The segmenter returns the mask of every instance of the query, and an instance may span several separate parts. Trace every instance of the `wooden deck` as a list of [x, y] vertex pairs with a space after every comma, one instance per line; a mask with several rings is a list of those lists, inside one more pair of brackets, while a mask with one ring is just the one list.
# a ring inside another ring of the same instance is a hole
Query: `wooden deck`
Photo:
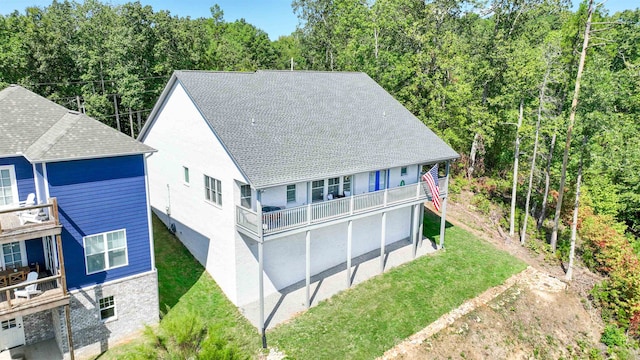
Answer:
[[[58, 224], [57, 215], [57, 203], [53, 202], [49, 204], [13, 209], [9, 209], [0, 211], [0, 243], [28, 240], [45, 236], [54, 236], [61, 233], [61, 225]], [[38, 222], [28, 222], [24, 224], [20, 224], [20, 213], [30, 209], [31, 211], [45, 208], [51, 208], [54, 216], [50, 216]]]
[[10, 302], [7, 299], [7, 293], [6, 288], [0, 288], [0, 320], [21, 316], [46, 310], [60, 306], [65, 305], [69, 303], [69, 296], [63, 294], [62, 288], [58, 286], [58, 277], [48, 277], [42, 272], [41, 277], [42, 282], [38, 284], [38, 289], [42, 291], [40, 294], [34, 295], [29, 299], [25, 298], [14, 298], [13, 290], [9, 290]]

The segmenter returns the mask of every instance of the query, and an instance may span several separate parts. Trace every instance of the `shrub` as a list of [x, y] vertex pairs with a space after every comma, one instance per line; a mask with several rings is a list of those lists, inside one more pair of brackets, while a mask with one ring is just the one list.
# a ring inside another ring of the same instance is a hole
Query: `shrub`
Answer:
[[197, 316], [192, 314], [179, 318], [165, 318], [158, 330], [148, 327], [144, 331], [148, 340], [146, 344], [139, 346], [132, 352], [126, 355], [126, 359], [180, 359], [235, 360], [246, 359], [235, 345], [220, 337], [215, 328], [207, 328]]
[[623, 329], [620, 328], [614, 324], [610, 324], [605, 327], [601, 337], [601, 342], [609, 347], [614, 346], [625, 346], [627, 342], [627, 338]]
[[602, 306], [604, 314], [611, 317], [621, 327], [629, 330], [632, 336], [639, 336], [638, 327], [640, 320], [640, 259], [632, 247], [628, 239], [624, 236], [622, 228], [618, 226], [610, 215], [595, 215], [591, 207], [583, 206], [580, 211], [578, 224], [580, 235], [584, 242], [584, 253], [593, 254], [593, 260], [586, 263], [595, 265], [594, 269], [608, 276], [602, 283], [595, 287], [592, 293]]

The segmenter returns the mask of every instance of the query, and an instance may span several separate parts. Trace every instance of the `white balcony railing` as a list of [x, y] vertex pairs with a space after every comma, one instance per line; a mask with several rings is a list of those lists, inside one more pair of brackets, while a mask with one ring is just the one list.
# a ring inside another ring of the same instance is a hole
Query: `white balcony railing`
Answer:
[[[425, 182], [413, 184], [331, 200], [271, 212], [263, 213], [262, 220], [263, 233], [267, 235], [308, 225], [320, 223], [394, 205], [417, 200], [431, 200], [431, 195]], [[257, 235], [259, 226], [257, 213], [237, 205], [236, 210], [237, 225]], [[444, 196], [447, 192], [445, 178], [439, 178], [440, 196]]]

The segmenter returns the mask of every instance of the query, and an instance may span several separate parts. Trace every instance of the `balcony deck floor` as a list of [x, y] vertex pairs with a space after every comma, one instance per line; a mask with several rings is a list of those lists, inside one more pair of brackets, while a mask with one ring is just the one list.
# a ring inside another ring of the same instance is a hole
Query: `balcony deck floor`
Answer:
[[10, 241], [17, 241], [30, 239], [44, 236], [60, 234], [60, 225], [56, 225], [55, 220], [49, 220], [36, 223], [27, 223], [23, 225], [20, 224], [20, 219], [16, 213], [5, 213], [0, 215], [0, 243]]

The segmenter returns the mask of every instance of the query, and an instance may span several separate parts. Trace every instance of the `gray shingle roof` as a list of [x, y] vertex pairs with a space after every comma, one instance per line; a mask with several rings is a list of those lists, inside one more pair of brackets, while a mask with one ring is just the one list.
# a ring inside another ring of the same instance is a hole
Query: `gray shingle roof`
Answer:
[[0, 133], [2, 137], [0, 144], [0, 156], [14, 156], [18, 154], [23, 155], [32, 162], [69, 160], [76, 159], [105, 157], [153, 152], [155, 150], [135, 140], [86, 115], [71, 111], [51, 101], [17, 85], [11, 85], [0, 92]]
[[187, 71], [176, 71], [175, 75], [254, 187], [261, 187], [362, 172], [420, 163], [430, 163], [458, 158], [458, 154], [445, 143], [365, 73], [288, 71], [258, 71], [254, 73]]

